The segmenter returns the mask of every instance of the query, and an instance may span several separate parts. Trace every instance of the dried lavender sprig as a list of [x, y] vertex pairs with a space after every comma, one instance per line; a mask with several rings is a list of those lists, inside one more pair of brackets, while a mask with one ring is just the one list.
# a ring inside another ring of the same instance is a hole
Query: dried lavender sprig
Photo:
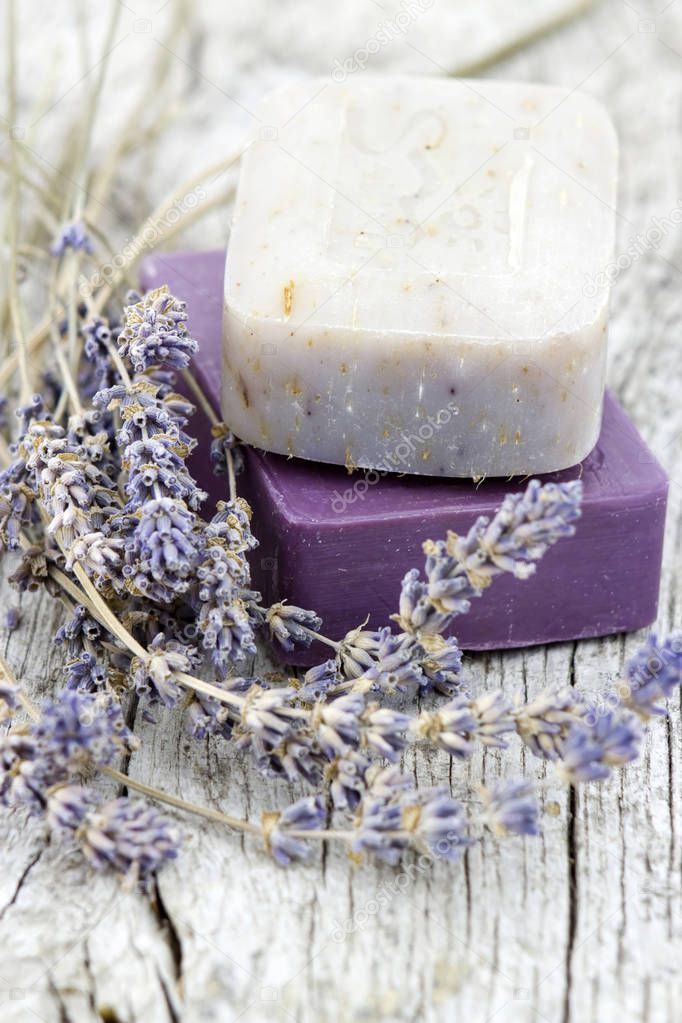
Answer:
[[602, 780], [608, 777], [612, 767], [620, 767], [637, 758], [642, 738], [642, 730], [637, 715], [628, 711], [618, 712], [608, 711], [598, 716], [594, 723], [577, 723], [569, 729], [563, 748], [559, 769], [560, 776], [573, 785], [589, 781]]
[[177, 857], [181, 845], [179, 833], [171, 821], [153, 808], [140, 801], [124, 797], [102, 802], [92, 789], [79, 785], [60, 785], [50, 791], [46, 804], [46, 819], [52, 828], [76, 843], [91, 866], [97, 870], [110, 869], [121, 875], [126, 885], [130, 887], [145, 881], [167, 861]]
[[507, 572], [520, 579], [528, 578], [535, 570], [535, 564], [552, 544], [574, 532], [574, 524], [580, 514], [582, 484], [577, 480], [562, 484], [544, 484], [532, 479], [523, 493], [507, 495], [492, 521], [482, 515], [463, 538], [450, 531], [445, 541], [428, 541], [423, 545], [426, 554], [425, 581], [414, 568], [403, 579], [399, 613], [395, 618], [404, 630], [417, 635], [442, 633], [457, 615], [469, 611], [471, 599], [480, 595], [496, 575]]

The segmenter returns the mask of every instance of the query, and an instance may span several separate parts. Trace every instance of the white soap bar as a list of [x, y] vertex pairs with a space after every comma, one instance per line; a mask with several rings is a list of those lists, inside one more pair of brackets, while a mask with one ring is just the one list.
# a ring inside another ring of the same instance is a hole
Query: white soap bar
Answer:
[[598, 439], [604, 386], [609, 267], [613, 252], [618, 144], [608, 114], [588, 95], [548, 86], [435, 78], [358, 76], [342, 84], [316, 78], [267, 96], [258, 112], [263, 127], [243, 158], [226, 268], [223, 402], [225, 419], [242, 440], [271, 451], [347, 466], [446, 476], [500, 476], [555, 471], [584, 459]]

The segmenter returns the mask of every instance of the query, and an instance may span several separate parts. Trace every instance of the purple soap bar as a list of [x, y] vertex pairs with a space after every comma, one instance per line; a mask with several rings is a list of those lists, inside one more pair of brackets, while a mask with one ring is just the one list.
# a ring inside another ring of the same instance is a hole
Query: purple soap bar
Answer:
[[[468, 481], [362, 472], [349, 476], [343, 468], [315, 464], [247, 449], [247, 471], [240, 479], [240, 492], [254, 508], [254, 531], [261, 543], [252, 558], [254, 583], [268, 603], [285, 598], [294, 604], [314, 609], [323, 617], [325, 634], [337, 639], [370, 616], [367, 628], [381, 627], [396, 610], [401, 578], [410, 567], [423, 565], [422, 540], [443, 538], [448, 529], [464, 533], [479, 514], [492, 515], [506, 494], [520, 489], [524, 482], [489, 479], [477, 486]], [[501, 576], [467, 614], [457, 619], [455, 631], [464, 649], [508, 648], [608, 634], [647, 626], [656, 618], [667, 493], [666, 475], [614, 398], [607, 394], [599, 443], [581, 465], [543, 477], [547, 482], [583, 478], [584, 488], [583, 514], [574, 537], [562, 540], [547, 553], [527, 582]], [[191, 331], [201, 344], [196, 368], [203, 387], [218, 408], [220, 388], [223, 252], [162, 254], [145, 260], [140, 277], [145, 289], [165, 283], [188, 304]], [[199, 455], [194, 454], [194, 472], [216, 499], [225, 493], [224, 481], [211, 480], [207, 446], [210, 433], [205, 430]], [[312, 664], [324, 654], [322, 647], [292, 655], [295, 664]]]

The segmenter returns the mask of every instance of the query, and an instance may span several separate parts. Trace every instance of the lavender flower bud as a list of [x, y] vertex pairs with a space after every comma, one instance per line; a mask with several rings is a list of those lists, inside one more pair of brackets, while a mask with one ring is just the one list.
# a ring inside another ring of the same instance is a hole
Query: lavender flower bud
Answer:
[[425, 682], [420, 663], [423, 650], [411, 635], [405, 633], [393, 634], [389, 628], [385, 628], [376, 633], [373, 661], [362, 674], [356, 677], [354, 688], [364, 691], [370, 689], [390, 695], [396, 692], [405, 692], [410, 686], [422, 687]]
[[472, 738], [477, 726], [477, 721], [471, 709], [471, 701], [466, 697], [462, 696], [454, 699], [435, 712], [423, 711], [413, 724], [413, 731], [417, 737], [426, 739], [443, 749], [451, 756], [460, 759], [467, 759], [473, 752]]
[[461, 805], [451, 797], [446, 787], [442, 786], [415, 793], [416, 797], [412, 805], [405, 806], [402, 813], [403, 825], [411, 836], [412, 843], [434, 857], [443, 858], [452, 862], [459, 859], [470, 843], [467, 836], [465, 815]]
[[182, 691], [174, 676], [176, 672], [190, 672], [194, 658], [191, 648], [172, 640], [167, 640], [164, 634], [160, 633], [154, 639], [145, 658], [134, 657], [131, 662], [131, 670], [135, 686], [139, 693], [148, 693], [159, 699], [169, 708], [175, 705]]
[[603, 779], [609, 776], [611, 767], [621, 766], [637, 757], [642, 736], [637, 717], [633, 713], [625, 712], [618, 715], [610, 711], [601, 715], [592, 726], [582, 723], [573, 725], [567, 733], [559, 772], [570, 784]]
[[499, 838], [512, 834], [521, 835], [537, 835], [539, 811], [531, 783], [521, 778], [521, 780], [502, 780], [482, 789], [482, 798], [486, 808], [485, 823]]
[[65, 226], [51, 247], [51, 254], [55, 257], [61, 257], [69, 247], [77, 252], [79, 250], [91, 255], [94, 251], [92, 242], [82, 222], [76, 222]]
[[279, 814], [275, 812], [263, 814], [262, 821], [262, 829], [267, 850], [280, 866], [288, 866], [291, 862], [307, 859], [311, 851], [310, 846], [296, 833], [319, 830], [323, 826], [326, 816], [324, 802], [320, 796], [302, 798]]
[[530, 748], [534, 755], [544, 759], [555, 760], [562, 755], [566, 737], [570, 728], [583, 719], [589, 708], [587, 703], [574, 688], [566, 686], [558, 689], [552, 689], [542, 692], [527, 704], [518, 706], [515, 713], [516, 729], [523, 742]]
[[350, 750], [334, 760], [328, 767], [327, 773], [332, 801], [336, 809], [354, 812], [361, 800], [367, 788], [366, 773], [370, 767], [371, 762], [362, 752]]
[[291, 687], [268, 690], [254, 683], [241, 702], [239, 748], [247, 748], [254, 740], [275, 747], [297, 726], [301, 719], [296, 709], [292, 705], [297, 692]]
[[666, 710], [657, 703], [661, 700], [668, 700], [682, 681], [682, 632], [673, 633], [660, 642], [653, 631], [645, 642], [627, 664], [625, 673], [628, 690], [625, 695], [625, 703], [643, 719], [665, 714]]
[[108, 680], [108, 673], [105, 667], [99, 663], [92, 654], [85, 652], [78, 657], [68, 661], [64, 666], [64, 671], [66, 678], [66, 688], [71, 689], [77, 689], [92, 692], [104, 689]]
[[582, 483], [576, 480], [560, 484], [551, 483], [542, 485], [538, 480], [531, 480], [524, 493], [507, 495], [491, 522], [481, 517], [465, 538], [451, 537], [451, 553], [464, 567], [470, 580], [479, 588], [488, 584], [492, 576], [500, 572], [509, 572], [522, 580], [535, 571], [534, 563], [542, 557], [548, 548], [561, 538], [572, 535], [575, 530], [574, 523], [580, 515], [580, 504], [582, 497]]
[[146, 503], [140, 510], [138, 523], [125, 545], [126, 559], [124, 574], [128, 588], [137, 595], [161, 604], [169, 603], [189, 590], [194, 567], [197, 559], [197, 538], [194, 532], [194, 518], [182, 501], [176, 501], [170, 498], [161, 498]]
[[339, 682], [339, 676], [335, 661], [331, 659], [308, 670], [303, 677], [303, 683], [299, 691], [300, 698], [304, 701], [313, 703], [324, 697], [331, 688]]
[[362, 741], [365, 746], [372, 750], [375, 754], [392, 762], [397, 761], [406, 745], [405, 733], [411, 720], [409, 716], [386, 707], [382, 707], [377, 703], [371, 703], [366, 707], [361, 716]]
[[423, 675], [422, 691], [434, 690], [447, 696], [452, 696], [462, 688], [461, 675], [462, 652], [458, 645], [457, 640], [453, 637], [446, 639], [437, 634], [426, 634], [418, 633], [418, 642], [423, 651], [419, 664]]
[[289, 651], [293, 650], [295, 645], [309, 646], [313, 638], [306, 630], [318, 631], [323, 622], [314, 612], [281, 602], [273, 605], [268, 610], [265, 617], [266, 623], [270, 631], [270, 635], [280, 643], [284, 650]]
[[198, 346], [196, 341], [188, 335], [186, 306], [172, 295], [165, 285], [141, 297], [133, 292], [128, 297], [129, 303], [124, 310], [124, 327], [118, 339], [119, 353], [122, 358], [129, 358], [136, 372], [143, 372], [153, 365], [181, 369], [187, 367]]
[[180, 840], [177, 830], [170, 820], [140, 801], [126, 798], [119, 798], [87, 812], [74, 834], [86, 858], [95, 869], [113, 868], [124, 877], [129, 885], [145, 880], [167, 860], [176, 858], [180, 847]]
[[317, 732], [322, 750], [329, 759], [345, 752], [349, 749], [358, 745], [360, 730], [360, 717], [365, 709], [365, 699], [361, 693], [350, 693], [328, 703], [320, 702], [314, 706], [311, 717], [311, 725]]

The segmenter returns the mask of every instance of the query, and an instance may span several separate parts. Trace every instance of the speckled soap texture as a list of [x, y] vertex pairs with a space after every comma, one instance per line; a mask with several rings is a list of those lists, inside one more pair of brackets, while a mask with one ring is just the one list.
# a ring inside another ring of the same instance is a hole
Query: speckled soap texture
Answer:
[[[492, 515], [505, 495], [523, 488], [523, 482], [488, 480], [477, 487], [466, 481], [365, 473], [348, 476], [344, 468], [314, 464], [246, 448], [247, 471], [239, 477], [239, 490], [254, 506], [253, 528], [261, 544], [251, 557], [255, 585], [262, 590], [267, 603], [284, 598], [322, 614], [326, 635], [339, 637], [370, 615], [369, 627], [384, 625], [396, 608], [401, 578], [409, 568], [423, 564], [422, 540], [443, 537], [449, 528], [464, 533], [479, 514]], [[456, 632], [464, 648], [481, 649], [512, 647], [614, 633], [644, 627], [656, 619], [667, 492], [667, 477], [615, 399], [607, 392], [600, 441], [582, 465], [545, 478], [555, 480], [584, 479], [583, 515], [574, 535], [548, 550], [531, 579], [521, 582], [503, 575], [456, 625]], [[196, 372], [215, 407], [219, 401], [220, 333], [224, 252], [159, 254], [143, 262], [141, 282], [147, 289], [164, 283], [187, 301], [191, 331], [200, 343]], [[196, 415], [190, 430], [202, 440], [191, 460], [191, 469], [214, 498], [227, 497], [225, 481], [211, 476], [209, 460], [210, 431], [206, 420]], [[326, 656], [323, 648], [289, 654], [296, 664], [310, 664]]]
[[225, 278], [223, 404], [238, 435], [266, 450], [324, 462], [447, 477], [476, 477], [551, 472], [576, 464], [592, 450], [599, 435], [604, 383], [608, 305], [608, 266], [613, 253], [618, 143], [604, 107], [584, 93], [541, 85], [432, 78], [356, 76], [342, 84], [313, 79], [272, 93], [258, 109], [261, 131], [243, 158]]

